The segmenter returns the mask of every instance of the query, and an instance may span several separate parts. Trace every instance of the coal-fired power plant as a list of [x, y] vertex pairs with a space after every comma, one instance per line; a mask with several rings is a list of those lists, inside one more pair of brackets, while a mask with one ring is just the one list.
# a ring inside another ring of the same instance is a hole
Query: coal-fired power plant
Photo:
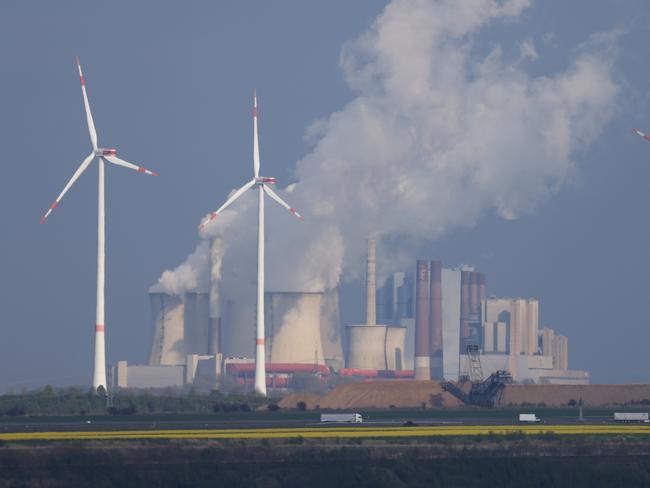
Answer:
[[[387, 277], [378, 291], [377, 240], [371, 236], [367, 241], [367, 258], [365, 264], [365, 323], [342, 326], [338, 289], [318, 291], [269, 291], [264, 294], [266, 386], [270, 388], [298, 388], [305, 375], [324, 386], [335, 375], [364, 378], [376, 377], [456, 381], [476, 375], [477, 360], [485, 376], [500, 370], [508, 370], [516, 382], [587, 384], [589, 372], [569, 370], [568, 338], [539, 325], [539, 300], [533, 299], [487, 297], [485, 275], [468, 265], [445, 269], [441, 261], [424, 259], [416, 260], [414, 269], [397, 272]], [[209, 281], [202, 289], [173, 294], [154, 291], [149, 294], [152, 314], [152, 343], [147, 366], [139, 366], [120, 361], [113, 377], [121, 387], [150, 387], [194, 385], [199, 388], [220, 388], [233, 383], [251, 391], [254, 386], [255, 368], [253, 342], [256, 320], [252, 303], [235, 300], [221, 289], [229, 290], [221, 272], [224, 242], [220, 237], [209, 241], [209, 254], [205, 264]]]

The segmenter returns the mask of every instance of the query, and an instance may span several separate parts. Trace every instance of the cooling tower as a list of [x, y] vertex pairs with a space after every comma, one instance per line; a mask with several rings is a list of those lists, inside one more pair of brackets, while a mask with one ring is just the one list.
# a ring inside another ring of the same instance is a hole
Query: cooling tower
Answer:
[[324, 293], [288, 292], [266, 292], [265, 297], [266, 341], [266, 362], [271, 363], [314, 364], [325, 364], [321, 336], [321, 301]]
[[388, 370], [401, 371], [405, 369], [404, 364], [404, 350], [406, 335], [406, 327], [388, 326], [386, 329], [385, 349], [386, 353], [386, 369]]
[[415, 325], [415, 379], [420, 380], [427, 380], [431, 379], [430, 372], [430, 350], [429, 327], [429, 265], [428, 261], [422, 260], [418, 260], [416, 266], [416, 302]]
[[209, 295], [205, 293], [190, 292], [184, 295], [185, 304], [183, 317], [184, 321], [184, 347], [185, 355], [192, 354], [204, 355], [208, 354], [209, 342], [208, 324], [209, 306]]
[[430, 297], [429, 304], [429, 328], [430, 350], [430, 373], [432, 379], [443, 379], [443, 344], [442, 321], [442, 265], [440, 261], [430, 261], [429, 292]]
[[349, 352], [346, 367], [351, 369], [374, 370], [386, 370], [386, 333], [387, 326], [379, 325], [372, 326], [366, 325], [351, 325], [347, 326], [348, 336], [348, 346]]
[[254, 347], [255, 329], [255, 302], [245, 301], [238, 301], [231, 299], [227, 299], [223, 308], [223, 317], [221, 331], [221, 350], [225, 357], [242, 357], [253, 358], [255, 353]]
[[152, 346], [149, 358], [149, 365], [182, 365], [185, 361], [184, 338], [184, 304], [181, 297], [160, 293], [149, 293], [152, 314], [153, 330]]
[[320, 323], [321, 343], [326, 364], [332, 367], [336, 370], [343, 366], [343, 358], [340, 317], [339, 304], [339, 296], [338, 289], [331, 289], [324, 292], [321, 301]]

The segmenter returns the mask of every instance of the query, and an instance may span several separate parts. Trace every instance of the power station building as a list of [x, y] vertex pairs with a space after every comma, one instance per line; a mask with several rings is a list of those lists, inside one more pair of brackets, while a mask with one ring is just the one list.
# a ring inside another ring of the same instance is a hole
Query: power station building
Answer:
[[406, 330], [405, 369], [413, 369], [416, 379], [440, 379], [455, 381], [469, 375], [470, 359], [467, 353], [468, 346], [476, 346], [485, 377], [498, 370], [510, 370], [514, 380], [519, 382], [585, 384], [589, 382], [589, 372], [569, 369], [567, 336], [558, 335], [550, 328], [539, 329], [539, 299], [486, 297], [486, 279], [484, 274], [476, 271], [473, 267], [462, 265], [456, 268], [442, 268], [438, 261], [418, 260], [414, 273], [400, 272], [392, 274], [378, 293], [378, 309], [385, 320], [404, 326]]

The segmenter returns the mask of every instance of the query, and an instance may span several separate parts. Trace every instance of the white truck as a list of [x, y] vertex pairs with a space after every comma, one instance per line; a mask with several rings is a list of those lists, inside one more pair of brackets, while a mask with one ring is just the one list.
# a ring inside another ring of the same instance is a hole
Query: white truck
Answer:
[[520, 413], [519, 416], [519, 422], [522, 423], [540, 423], [541, 419], [536, 416], [536, 414], [532, 413]]
[[357, 413], [321, 413], [321, 422], [354, 423], [361, 423], [363, 420], [361, 414]]
[[614, 422], [635, 422], [650, 423], [650, 420], [648, 412], [614, 412]]

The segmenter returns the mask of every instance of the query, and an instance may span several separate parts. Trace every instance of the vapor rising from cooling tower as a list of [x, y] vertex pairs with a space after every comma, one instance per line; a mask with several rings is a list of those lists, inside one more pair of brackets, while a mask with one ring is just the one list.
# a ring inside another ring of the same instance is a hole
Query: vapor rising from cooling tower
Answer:
[[[565, 68], [548, 73], [538, 61], [546, 52], [538, 53], [530, 29], [519, 44], [511, 40], [523, 30], [511, 26], [535, 21], [521, 15], [530, 3], [524, 0], [473, 0], [469, 2], [410, 0], [396, 0], [388, 4], [368, 30], [342, 47], [340, 65], [354, 98], [331, 115], [310, 125], [305, 134], [311, 151], [294, 167], [295, 183], [280, 191], [306, 215], [303, 225], [269, 215], [275, 225], [267, 230], [267, 289], [320, 292], [335, 287], [345, 269], [348, 277], [358, 277], [366, 236], [371, 233], [398, 243], [400, 250], [386, 246], [379, 274], [409, 266], [414, 250], [457, 227], [471, 227], [488, 212], [510, 220], [532, 210], [562, 186], [576, 166], [573, 158], [601, 133], [613, 112], [619, 87], [614, 83], [612, 62], [616, 39], [610, 35], [596, 35], [566, 55]], [[224, 213], [207, 229], [204, 237], [221, 236], [225, 241], [222, 269], [224, 284], [222, 298], [249, 302], [255, 278], [254, 222], [255, 203], [252, 195], [244, 195], [236, 209]], [[187, 263], [161, 276], [161, 291], [186, 290], [187, 284], [208, 281], [200, 276], [209, 266], [196, 267], [202, 252], [207, 260], [208, 246], [204, 245]], [[495, 35], [497, 23], [507, 35], [508, 44], [503, 49]], [[273, 124], [273, 113], [262, 122]]]

